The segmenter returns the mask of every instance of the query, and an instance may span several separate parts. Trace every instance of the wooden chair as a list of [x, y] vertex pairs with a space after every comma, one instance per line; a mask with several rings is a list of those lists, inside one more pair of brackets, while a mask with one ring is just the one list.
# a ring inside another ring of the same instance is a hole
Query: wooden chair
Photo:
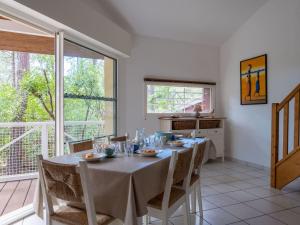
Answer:
[[[153, 217], [158, 218], [162, 220], [162, 225], [168, 225], [168, 219], [180, 206], [184, 206], [184, 221], [185, 225], [190, 225], [189, 213], [190, 209], [189, 195], [186, 195], [186, 189], [189, 185], [192, 172], [193, 167], [193, 163], [195, 155], [195, 151], [192, 148], [179, 153], [173, 150], [172, 154], [171, 161], [170, 161], [168, 174], [165, 186], [164, 192], [155, 197], [149, 201], [147, 206], [148, 212], [146, 219], [146, 225], [150, 224], [149, 223], [149, 217]], [[182, 188], [173, 186], [176, 184], [181, 182], [183, 183]]]
[[194, 213], [196, 212], [196, 199], [197, 199], [200, 215], [203, 219], [202, 199], [201, 189], [200, 174], [202, 166], [205, 151], [206, 147], [206, 142], [204, 142], [196, 146], [197, 149], [194, 161], [194, 166], [193, 171], [191, 176], [190, 185], [188, 192], [189, 193], [191, 194], [191, 212]]
[[[79, 173], [77, 173], [77, 165], [70, 165], [54, 163], [43, 159], [42, 155], [38, 155], [38, 164], [39, 174], [44, 202], [46, 207], [46, 224], [49, 225], [114, 225], [121, 225], [120, 221], [108, 215], [100, 214], [96, 214], [94, 202], [89, 185], [89, 178], [87, 170], [87, 165], [85, 161], [80, 161]], [[65, 203], [70, 202], [79, 205], [84, 205], [83, 209], [66, 205], [59, 205], [57, 209], [54, 210], [52, 198], [63, 200]]]
[[126, 142], [127, 140], [127, 136], [120, 136], [118, 137], [114, 137], [110, 138], [110, 142]]
[[69, 145], [70, 153], [76, 153], [82, 151], [93, 149], [93, 141], [91, 140], [81, 140], [83, 141], [79, 141], [69, 142]]

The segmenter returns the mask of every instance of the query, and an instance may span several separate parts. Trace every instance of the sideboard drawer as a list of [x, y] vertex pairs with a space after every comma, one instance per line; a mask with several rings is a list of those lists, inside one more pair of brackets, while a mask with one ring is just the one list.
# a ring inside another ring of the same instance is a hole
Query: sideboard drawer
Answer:
[[196, 129], [196, 127], [197, 121], [195, 120], [184, 120], [180, 121], [172, 121], [172, 130], [191, 130]]
[[214, 135], [223, 135], [223, 131], [224, 133], [223, 129], [209, 129], [211, 130], [207, 130], [207, 134]]

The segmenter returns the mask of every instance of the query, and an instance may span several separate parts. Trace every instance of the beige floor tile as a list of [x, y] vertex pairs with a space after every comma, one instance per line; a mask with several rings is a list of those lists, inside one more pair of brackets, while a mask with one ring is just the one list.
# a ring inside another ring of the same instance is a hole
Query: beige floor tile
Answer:
[[235, 178], [231, 176], [227, 175], [220, 175], [222, 176], [218, 176], [214, 177], [214, 179], [223, 183], [227, 183], [237, 181], [238, 179], [239, 178]]
[[249, 179], [253, 179], [253, 177], [249, 175], [243, 173], [235, 172], [237, 173], [229, 174], [229, 175], [233, 177], [239, 179], [237, 180], [241, 180], [245, 181]]
[[293, 208], [290, 210], [300, 215], [300, 207], [295, 207], [297, 208]]
[[[215, 205], [216, 204], [211, 203], [206, 200], [205, 201], [203, 198], [202, 203], [203, 210], [207, 210], [217, 208], [219, 207]], [[197, 206], [197, 212], [198, 210], [198, 204]]]
[[244, 173], [253, 177], [262, 177], [267, 175], [261, 171], [257, 170], [253, 171], [245, 171]]
[[297, 179], [283, 188], [282, 191], [287, 192], [299, 192], [300, 188], [299, 189], [300, 185], [300, 178]]
[[234, 205], [223, 207], [223, 209], [236, 217], [242, 220], [243, 220], [259, 216], [260, 216], [264, 214], [244, 204], [237, 204], [235, 205]]
[[292, 192], [284, 195], [287, 196], [287, 197], [292, 199], [296, 201], [299, 201], [300, 203], [300, 192]]
[[232, 225], [248, 225], [248, 224], [242, 221], [241, 222], [233, 223], [229, 224]]
[[239, 188], [231, 186], [227, 184], [217, 184], [210, 187], [212, 187], [212, 188], [220, 193], [225, 193], [233, 191], [235, 191], [239, 190]]
[[232, 167], [233, 170], [238, 172], [242, 172], [242, 173], [251, 171], [256, 170], [254, 168], [245, 166], [236, 165]]
[[277, 190], [273, 190], [269, 188], [261, 187], [254, 187], [256, 188], [245, 189], [244, 191], [248, 192], [262, 198], [271, 196], [283, 194], [281, 192]]
[[300, 215], [289, 210], [284, 210], [286, 211], [275, 212], [277, 213], [270, 214], [270, 216], [286, 224], [291, 225], [299, 225], [300, 223]]
[[245, 204], [263, 213], [267, 214], [279, 211], [284, 210], [284, 208], [271, 202], [264, 199], [258, 199], [253, 201], [245, 202]]
[[[161, 225], [162, 224], [160, 220], [152, 220], [151, 223], [151, 225]], [[171, 221], [170, 219], [168, 222], [168, 225], [174, 225]]]
[[228, 196], [224, 194], [220, 194], [220, 195], [209, 196], [204, 198], [204, 200], [205, 200], [219, 207], [226, 206], [230, 205], [237, 204], [240, 202], [236, 200], [231, 198]]
[[[192, 215], [190, 216], [191, 222], [191, 224], [194, 225], [211, 225], [205, 221], [205, 220], [201, 218], [197, 215]], [[169, 219], [171, 220], [169, 221], [173, 223], [171, 224], [178, 225], [183, 225], [184, 223], [184, 217], [182, 216], [178, 217]]]
[[252, 179], [244, 180], [248, 183], [253, 184], [259, 186], [264, 186], [269, 185], [270, 181], [268, 179], [260, 178], [254, 178], [256, 179]]
[[244, 202], [254, 200], [259, 198], [259, 197], [254, 195], [241, 190], [239, 191], [237, 191], [226, 193], [226, 195], [240, 202]]
[[284, 225], [284, 224], [273, 218], [265, 215], [265, 216], [258, 217], [247, 220], [245, 221], [250, 225]]
[[201, 177], [201, 184], [203, 185], [207, 185], [205, 186], [210, 185], [212, 185], [222, 183], [222, 182], [211, 177], [203, 177], [205, 178]]
[[240, 221], [240, 220], [229, 213], [220, 208], [216, 209], [215, 209], [204, 211], [204, 219], [209, 223], [213, 225], [225, 225]]
[[248, 183], [244, 181], [236, 181], [238, 182], [227, 183], [230, 185], [236, 187], [240, 189], [247, 189], [255, 187], [257, 187], [257, 185]]
[[201, 173], [201, 176], [204, 178], [210, 177], [214, 177], [222, 175], [222, 173], [213, 171], [205, 171]]
[[210, 196], [215, 195], [221, 194], [219, 192], [214, 189], [210, 186], [204, 186], [204, 188], [203, 186], [201, 190], [202, 192], [202, 197]]
[[287, 196], [281, 195], [277, 195], [279, 196], [273, 196], [266, 198], [265, 199], [278, 205], [282, 207], [287, 209], [288, 208], [293, 208], [299, 206], [300, 206], [300, 202], [292, 200], [292, 199], [285, 197]]

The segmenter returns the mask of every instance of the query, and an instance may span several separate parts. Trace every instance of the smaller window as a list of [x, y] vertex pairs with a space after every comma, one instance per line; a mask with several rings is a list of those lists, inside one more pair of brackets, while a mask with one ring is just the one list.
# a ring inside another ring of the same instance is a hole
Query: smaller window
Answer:
[[199, 108], [198, 106], [200, 105], [202, 109], [202, 113], [212, 113], [214, 110], [214, 95], [215, 85], [200, 84], [192, 83], [175, 83], [167, 82], [145, 81], [146, 107], [146, 113], [149, 114], [153, 113], [156, 114], [192, 114], [195, 112], [195, 108]]

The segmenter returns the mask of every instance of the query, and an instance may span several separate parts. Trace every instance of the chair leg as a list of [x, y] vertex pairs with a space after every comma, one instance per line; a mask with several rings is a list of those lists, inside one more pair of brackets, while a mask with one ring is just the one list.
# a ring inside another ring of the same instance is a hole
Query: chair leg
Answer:
[[145, 225], [149, 225], [150, 220], [150, 216], [146, 215], [144, 217], [144, 221]]
[[46, 219], [46, 225], [52, 225], [52, 224], [49, 213], [46, 212], [45, 218], [46, 216], [45, 221]]
[[190, 195], [191, 199], [191, 213], [196, 213], [196, 190], [194, 187]]
[[153, 217], [149, 216], [149, 224], [153, 223], [152, 222], [152, 218]]
[[203, 214], [202, 199], [201, 186], [200, 181], [196, 188], [196, 193], [197, 191], [196, 195], [197, 195], [198, 206], [200, 214], [200, 215], [203, 219]]
[[162, 225], [168, 225], [168, 217], [166, 216], [164, 216], [162, 220]]
[[183, 205], [184, 211], [184, 224], [186, 225], [190, 225], [190, 206], [189, 208], [190, 204], [189, 197], [190, 196], [186, 195], [186, 201]]

